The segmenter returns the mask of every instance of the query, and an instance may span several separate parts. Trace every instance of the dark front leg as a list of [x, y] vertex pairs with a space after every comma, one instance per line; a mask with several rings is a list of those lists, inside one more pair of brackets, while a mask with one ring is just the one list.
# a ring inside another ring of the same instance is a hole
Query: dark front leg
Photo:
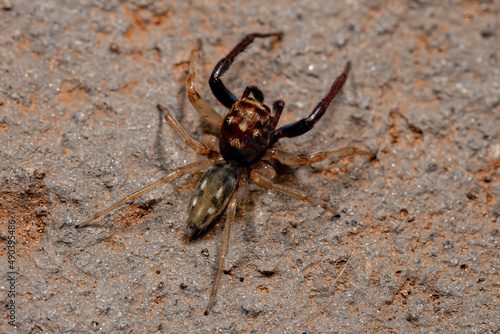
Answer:
[[209, 84], [214, 95], [225, 107], [230, 108], [238, 99], [226, 88], [221, 80], [221, 76], [228, 70], [234, 59], [238, 54], [245, 50], [248, 45], [252, 43], [255, 38], [259, 38], [270, 37], [274, 36], [281, 37], [283, 33], [277, 33], [263, 34], [255, 33], [247, 35], [226, 57], [225, 57], [219, 61], [215, 67], [211, 76], [209, 80]]
[[336, 79], [327, 95], [321, 100], [308, 117], [300, 120], [295, 123], [281, 127], [273, 132], [271, 138], [271, 145], [277, 142], [281, 137], [294, 137], [299, 136], [311, 130], [315, 124], [319, 121], [326, 111], [331, 102], [343, 86], [347, 78], [348, 73], [350, 69], [350, 62], [348, 62], [342, 74]]

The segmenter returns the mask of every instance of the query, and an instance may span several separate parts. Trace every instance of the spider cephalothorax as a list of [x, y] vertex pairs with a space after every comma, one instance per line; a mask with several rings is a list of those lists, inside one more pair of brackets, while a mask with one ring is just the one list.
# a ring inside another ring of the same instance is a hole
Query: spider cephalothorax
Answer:
[[221, 155], [227, 161], [237, 166], [246, 167], [250, 166], [261, 159], [266, 152], [269, 146], [270, 134], [273, 129], [271, 126], [271, 112], [268, 106], [259, 101], [244, 96], [242, 99], [234, 103], [230, 111], [225, 118], [222, 126], [219, 138], [219, 146]]
[[326, 96], [318, 103], [309, 116], [289, 125], [276, 129], [281, 114], [284, 108], [284, 102], [280, 100], [273, 102], [272, 112], [263, 102], [264, 98], [262, 91], [254, 86], [247, 87], [239, 100], [227, 89], [221, 80], [221, 76], [227, 71], [237, 55], [243, 51], [255, 38], [274, 37], [282, 38], [282, 33], [259, 34], [255, 33], [247, 36], [225, 57], [217, 63], [209, 80], [210, 87], [216, 98], [231, 111], [223, 118], [203, 100], [196, 89], [196, 67], [198, 60], [199, 45], [191, 52], [190, 73], [187, 83], [188, 96], [195, 109], [208, 121], [214, 124], [220, 129], [219, 136], [204, 138], [201, 143], [193, 139], [169, 113], [165, 107], [158, 105], [159, 109], [165, 113], [166, 120], [181, 137], [187, 145], [202, 155], [220, 154], [223, 158], [204, 160], [179, 167], [159, 180], [133, 193], [81, 223], [79, 227], [85, 226], [96, 219], [125, 203], [180, 176], [191, 173], [205, 171], [198, 184], [191, 203], [188, 223], [193, 235], [198, 235], [228, 207], [228, 216], [225, 224], [223, 240], [218, 269], [209, 302], [205, 314], [209, 312], [214, 302], [221, 277], [224, 261], [228, 251], [231, 227], [234, 220], [237, 204], [246, 193], [249, 178], [262, 186], [320, 206], [332, 213], [338, 215], [328, 204], [317, 200], [299, 190], [277, 184], [272, 181], [276, 174], [273, 168], [263, 161], [274, 159], [286, 165], [306, 165], [329, 158], [346, 156], [357, 153], [374, 156], [371, 152], [351, 147], [305, 154], [290, 153], [272, 147], [279, 139], [299, 136], [311, 130], [324, 114], [333, 99], [346, 81], [350, 66], [349, 61], [342, 74], [335, 80]]

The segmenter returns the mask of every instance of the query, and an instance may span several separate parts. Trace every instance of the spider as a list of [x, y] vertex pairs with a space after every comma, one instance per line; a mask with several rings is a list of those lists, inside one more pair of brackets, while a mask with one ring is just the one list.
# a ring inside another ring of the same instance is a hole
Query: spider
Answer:
[[[320, 206], [337, 217], [337, 212], [327, 204], [316, 199], [299, 190], [277, 184], [272, 181], [276, 174], [275, 170], [264, 161], [275, 159], [285, 165], [306, 165], [326, 159], [356, 154], [364, 154], [374, 158], [374, 154], [366, 150], [350, 147], [307, 154], [290, 153], [273, 147], [280, 139], [296, 137], [309, 132], [325, 113], [331, 102], [345, 83], [350, 67], [348, 61], [341, 75], [337, 77], [326, 96], [318, 103], [309, 116], [289, 125], [277, 128], [285, 103], [281, 100], [275, 101], [270, 109], [265, 103], [262, 91], [255, 86], [247, 86], [239, 100], [225, 86], [221, 79], [239, 53], [243, 52], [256, 38], [276, 37], [280, 40], [284, 34], [277, 32], [267, 34], [255, 33], [247, 35], [229, 54], [218, 62], [209, 78], [209, 84], [213, 94], [225, 107], [231, 109], [223, 119], [199, 94], [196, 88], [197, 63], [200, 46], [199, 42], [191, 52], [189, 74], [187, 81], [188, 98], [200, 115], [220, 129], [219, 136], [204, 136], [200, 142], [190, 137], [185, 129], [169, 114], [168, 109], [161, 105], [156, 107], [165, 114], [166, 121], [180, 136], [187, 145], [201, 155], [209, 155], [209, 159], [184, 165], [167, 174], [160, 179], [128, 195], [109, 207], [95, 214], [77, 226], [81, 228], [118, 207], [154, 189], [183, 175], [205, 171], [198, 183], [191, 203], [187, 224], [192, 237], [199, 235], [228, 207], [218, 268], [208, 304], [204, 314], [209, 314], [214, 303], [228, 251], [231, 227], [234, 221], [237, 204], [248, 191], [248, 178], [264, 187]], [[219, 153], [223, 158], [212, 158]]]

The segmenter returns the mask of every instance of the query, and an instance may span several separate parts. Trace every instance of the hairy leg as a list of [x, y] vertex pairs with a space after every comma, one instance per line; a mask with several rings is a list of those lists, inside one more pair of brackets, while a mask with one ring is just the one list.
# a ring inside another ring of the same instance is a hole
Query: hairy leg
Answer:
[[319, 121], [326, 111], [331, 102], [345, 83], [351, 65], [348, 61], [342, 74], [336, 78], [327, 95], [318, 103], [309, 116], [291, 124], [282, 127], [272, 132], [270, 145], [275, 144], [281, 137], [290, 137], [288, 138], [299, 136], [311, 130], [315, 124]]
[[204, 118], [211, 123], [216, 124], [220, 130], [223, 119], [199, 94], [196, 89], [196, 81], [198, 57], [198, 53], [200, 46], [199, 41], [197, 45], [191, 52], [189, 74], [187, 81], [187, 87], [188, 97], [193, 106], [198, 112]]
[[325, 203], [315, 199], [311, 197], [306, 193], [302, 191], [274, 183], [272, 180], [276, 175], [276, 173], [273, 168], [269, 165], [261, 162], [259, 166], [251, 171], [250, 176], [251, 179], [258, 184], [268, 189], [283, 193], [292, 197], [318, 205], [335, 215], [338, 215], [338, 213]]
[[248, 189], [247, 182], [246, 170], [245, 172], [240, 173], [240, 177], [239, 188], [234, 194], [228, 206], [227, 222], [225, 223], [223, 240], [218, 268], [211, 295], [204, 315], [208, 315], [213, 305], [217, 292], [219, 286], [222, 273], [226, 256], [227, 256], [229, 245], [229, 241], [232, 224], [234, 221], [236, 211], [236, 207], [238, 203], [246, 193]]
[[351, 155], [356, 154], [362, 154], [370, 156], [371, 159], [375, 158], [374, 154], [366, 150], [360, 149], [353, 147], [345, 147], [334, 150], [326, 151], [321, 151], [310, 154], [302, 154], [292, 153], [273, 148], [269, 149], [266, 154], [262, 159], [264, 160], [275, 159], [286, 165], [307, 165], [330, 158], [337, 157], [342, 157]]
[[75, 227], [79, 228], [84, 227], [88, 225], [93, 221], [108, 213], [129, 201], [133, 200], [154, 189], [183, 175], [206, 170], [206, 169], [221, 161], [213, 160], [206, 160], [198, 162], [192, 163], [178, 168], [154, 182], [128, 195], [104, 210], [101, 211], [95, 214], [88, 219], [77, 225]]
[[165, 113], [165, 118], [168, 123], [180, 136], [185, 143], [194, 150], [198, 153], [202, 155], [207, 155], [211, 152], [218, 152], [218, 139], [213, 136], [204, 136], [201, 143], [190, 137], [173, 116], [170, 115], [167, 108], [161, 105], [157, 105], [158, 109]]
[[235, 96], [227, 89], [221, 80], [222, 75], [227, 71], [237, 55], [244, 51], [254, 40], [256, 38], [262, 38], [274, 36], [280, 38], [282, 37], [283, 33], [272, 33], [266, 34], [254, 33], [248, 35], [225, 57], [220, 60], [215, 67], [209, 80], [209, 84], [214, 95], [226, 108], [230, 108], [237, 100]]

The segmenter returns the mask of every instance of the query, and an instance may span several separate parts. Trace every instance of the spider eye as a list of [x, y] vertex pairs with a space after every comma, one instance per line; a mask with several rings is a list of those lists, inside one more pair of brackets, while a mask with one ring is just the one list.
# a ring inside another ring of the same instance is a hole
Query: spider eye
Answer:
[[224, 125], [227, 125], [225, 126], [229, 125], [230, 122], [228, 118], [227, 117], [224, 121]]
[[260, 141], [261, 137], [261, 131], [258, 129], [254, 129], [252, 133], [252, 136], [253, 140], [257, 142]]

